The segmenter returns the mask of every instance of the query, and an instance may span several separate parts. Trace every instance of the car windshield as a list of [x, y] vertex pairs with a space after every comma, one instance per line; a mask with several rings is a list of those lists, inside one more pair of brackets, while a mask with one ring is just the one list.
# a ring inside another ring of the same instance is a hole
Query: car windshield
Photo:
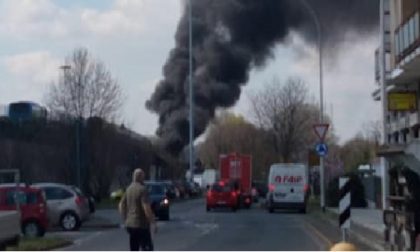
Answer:
[[148, 186], [147, 184], [148, 191], [150, 195], [164, 195], [165, 193], [165, 189], [163, 185], [149, 184]]
[[[3, 195], [1, 184], [42, 187], [45, 203], [37, 203], [40, 212], [26, 208], [19, 227], [22, 233], [28, 231], [71, 242], [70, 246], [36, 249], [85, 250], [171, 250], [201, 251], [330, 250], [337, 241], [354, 242], [357, 250], [420, 250], [420, 0], [0, 0], [0, 207], [0, 212], [8, 210], [6, 202], [34, 202], [32, 195]], [[140, 186], [154, 196], [150, 203], [159, 231], [147, 234], [153, 220], [148, 207], [139, 206], [141, 192], [130, 190]], [[7, 229], [0, 215], [0, 232]], [[291, 167], [288, 173], [272, 167]], [[9, 249], [26, 249], [24, 237], [22, 245]], [[144, 247], [144, 240], [156, 242]], [[148, 213], [145, 219], [138, 207]], [[45, 220], [33, 219], [42, 214]], [[56, 233], [61, 229], [73, 231]]]
[[217, 192], [229, 192], [233, 189], [228, 185], [221, 185], [217, 183], [215, 184], [213, 184], [213, 186], [211, 188], [212, 191]]

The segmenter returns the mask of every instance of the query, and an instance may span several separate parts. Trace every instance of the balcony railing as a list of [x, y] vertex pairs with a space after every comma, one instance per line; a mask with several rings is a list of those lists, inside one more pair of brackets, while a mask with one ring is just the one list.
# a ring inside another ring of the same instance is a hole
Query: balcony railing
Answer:
[[396, 62], [397, 64], [417, 48], [420, 46], [420, 11], [417, 11], [401, 25], [395, 30], [395, 42]]

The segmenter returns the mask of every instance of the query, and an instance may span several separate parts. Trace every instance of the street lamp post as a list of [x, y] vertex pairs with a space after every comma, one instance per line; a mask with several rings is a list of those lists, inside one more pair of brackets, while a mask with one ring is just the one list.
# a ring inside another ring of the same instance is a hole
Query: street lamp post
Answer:
[[192, 52], [193, 54], [192, 45], [192, 2], [193, 1], [189, 0], [188, 5], [189, 23], [188, 21], [189, 29], [189, 106], [189, 161], [189, 169], [190, 175], [189, 180], [193, 180], [194, 158], [194, 108], [193, 85], [193, 71]]
[[[81, 187], [81, 162], [80, 143], [80, 126], [81, 120], [80, 122], [80, 117], [78, 117], [76, 123], [76, 179], [77, 185], [80, 189]], [[67, 78], [66, 77], [68, 72], [71, 68], [71, 66], [69, 65], [63, 65], [59, 67], [63, 72], [63, 81], [65, 82]], [[81, 95], [79, 94], [78, 94], [79, 96]]]
[[[301, 2], [305, 7], [308, 11], [312, 17], [315, 23], [318, 35], [318, 39], [319, 61], [319, 76], [320, 106], [320, 115], [319, 120], [322, 124], [324, 121], [323, 110], [324, 112], [323, 103], [324, 98], [323, 91], [323, 63], [322, 54], [323, 56], [322, 49], [322, 31], [320, 22], [316, 13], [312, 7], [308, 3], [306, 0], [301, 0]], [[320, 204], [323, 211], [325, 211], [325, 178], [324, 157], [320, 155], [320, 186], [321, 200]]]

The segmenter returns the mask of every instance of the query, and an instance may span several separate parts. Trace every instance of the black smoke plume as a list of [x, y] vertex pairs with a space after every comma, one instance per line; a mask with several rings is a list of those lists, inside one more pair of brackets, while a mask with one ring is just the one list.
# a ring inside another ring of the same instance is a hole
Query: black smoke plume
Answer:
[[[213, 117], [217, 108], [225, 108], [233, 106], [239, 99], [241, 91], [241, 87], [247, 83], [250, 70], [254, 67], [263, 67], [267, 60], [273, 57], [273, 51], [276, 45], [284, 41], [292, 30], [302, 34], [309, 43], [317, 42], [313, 27], [313, 19], [302, 5], [301, 0], [192, 0], [193, 20], [193, 47], [195, 119], [194, 136], [196, 137], [202, 134]], [[146, 107], [159, 115], [159, 127], [156, 134], [161, 138], [164, 149], [174, 155], [178, 155], [189, 142], [188, 97], [188, 18], [187, 5], [185, 5], [184, 15], [181, 17], [175, 37], [177, 45], [171, 51], [168, 59], [163, 68], [164, 77], [158, 84], [150, 100], [146, 102]], [[326, 45], [339, 43], [346, 31], [371, 32], [377, 25], [379, 0], [307, 0], [320, 18]]]

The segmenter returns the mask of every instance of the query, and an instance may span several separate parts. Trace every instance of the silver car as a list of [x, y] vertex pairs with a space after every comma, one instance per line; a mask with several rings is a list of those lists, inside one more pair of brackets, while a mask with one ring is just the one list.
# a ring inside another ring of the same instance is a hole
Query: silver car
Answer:
[[78, 230], [83, 222], [89, 219], [90, 213], [88, 200], [77, 187], [55, 183], [37, 183], [32, 186], [42, 189], [45, 193], [48, 210], [48, 219], [51, 226], [61, 226], [64, 230], [69, 231]]

